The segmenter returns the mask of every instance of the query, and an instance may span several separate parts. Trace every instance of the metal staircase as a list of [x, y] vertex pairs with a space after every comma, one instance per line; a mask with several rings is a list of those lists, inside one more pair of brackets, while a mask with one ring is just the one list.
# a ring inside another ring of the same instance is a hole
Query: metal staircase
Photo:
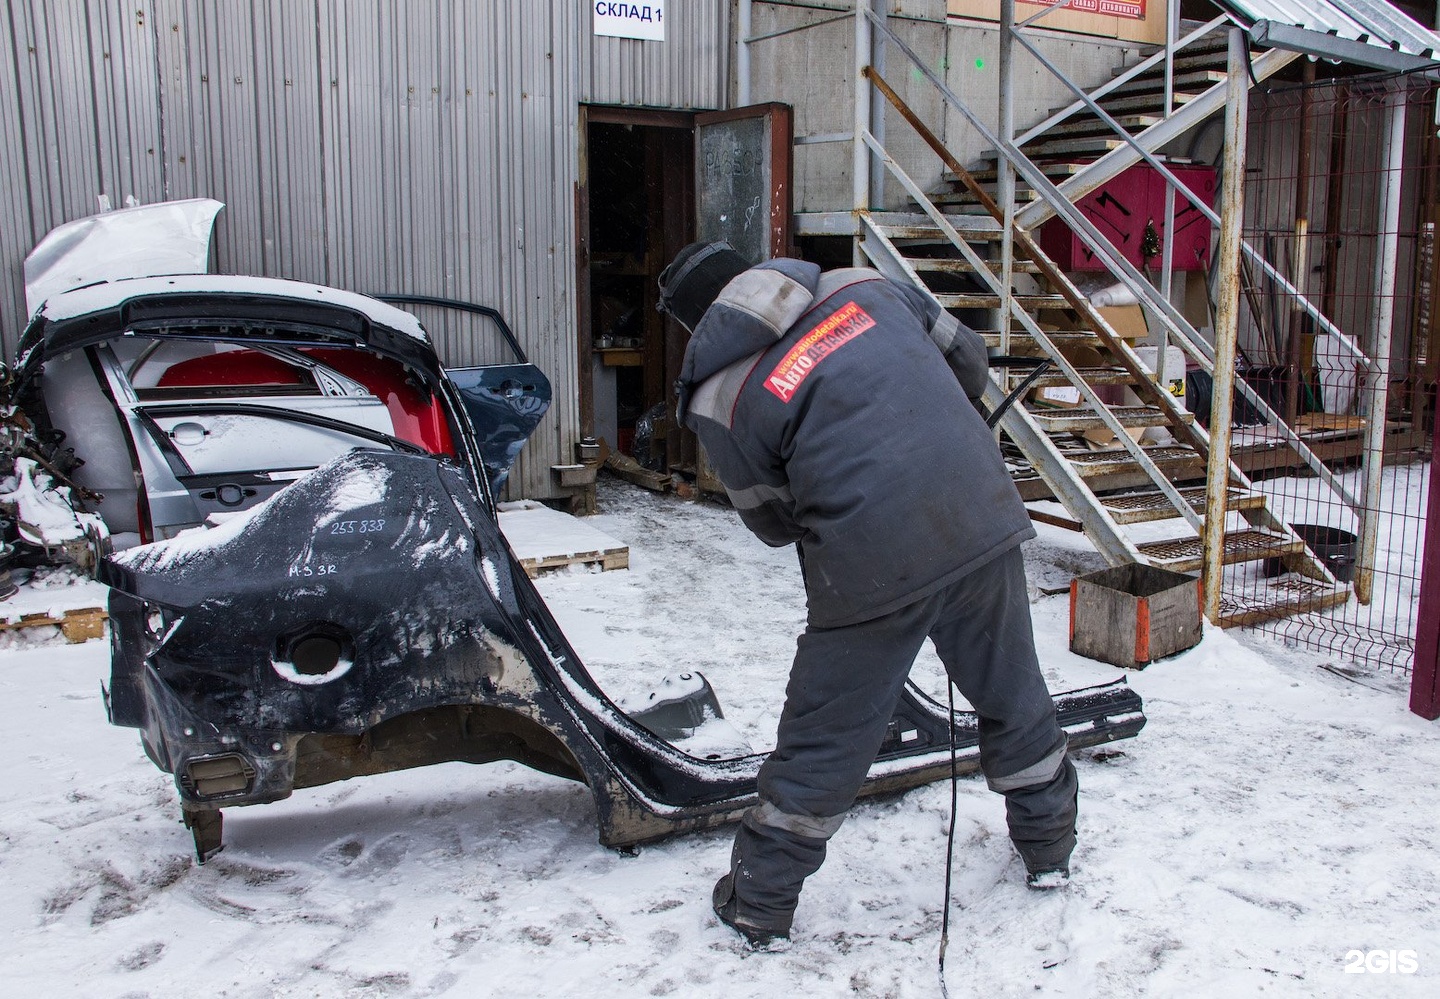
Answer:
[[[867, 129], [856, 129], [870, 156], [901, 183], [920, 211], [912, 215], [859, 211], [859, 252], [890, 278], [914, 282], [983, 334], [995, 353], [1048, 358], [1053, 370], [1036, 384], [1070, 386], [1080, 404], [1058, 410], [1016, 405], [1000, 424], [1015, 455], [1016, 482], [1027, 501], [1054, 497], [1112, 565], [1136, 560], [1178, 570], [1261, 574], [1262, 563], [1275, 578], [1244, 603], [1218, 601], [1217, 623], [1229, 625], [1315, 610], [1345, 602], [1349, 595], [1229, 459], [1210, 469], [1211, 439], [1146, 366], [1031, 236], [1047, 218], [1058, 214], [1097, 251], [1115, 276], [1138, 294], [1154, 329], [1163, 330], [1157, 356], [1173, 341], [1204, 369], [1214, 371], [1215, 351], [1139, 270], [1129, 266], [1075, 208], [1075, 201], [1142, 158], [1165, 171], [1153, 152], [1224, 107], [1231, 76], [1214, 68], [1223, 51], [1209, 37], [1224, 19], [1197, 27], [1178, 44], [1125, 71], [1090, 95], [1076, 89], [1078, 101], [1008, 143], [1001, 141], [873, 14], [870, 19], [992, 144], [991, 152], [966, 168], [870, 65], [862, 73], [943, 161], [952, 187], [935, 195], [922, 190]], [[1252, 54], [1250, 79], [1257, 83], [1296, 57], [1292, 52]], [[1000, 368], [984, 400], [992, 408], [1027, 371]], [[1297, 436], [1287, 434], [1292, 446], [1343, 498], [1351, 499]], [[1281, 422], [1241, 381], [1235, 387], [1274, 422]], [[1108, 386], [1124, 386], [1133, 394], [1126, 404], [1114, 405]], [[1212, 526], [1207, 560], [1207, 510], [1223, 519], [1223, 533]], [[1076, 435], [1109, 436], [1099, 450]], [[1219, 592], [1219, 578], [1206, 580]]]

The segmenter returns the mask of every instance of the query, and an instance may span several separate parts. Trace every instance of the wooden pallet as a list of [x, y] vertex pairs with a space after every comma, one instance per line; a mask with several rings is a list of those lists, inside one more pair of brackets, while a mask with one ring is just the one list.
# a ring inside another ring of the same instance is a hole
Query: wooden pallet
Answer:
[[108, 619], [107, 610], [99, 607], [66, 610], [57, 616], [46, 613], [23, 614], [16, 620], [0, 620], [0, 631], [10, 631], [43, 626], [58, 626], [65, 639], [72, 644], [103, 637], [105, 633], [105, 623]]
[[559, 556], [551, 556], [519, 559], [529, 578], [536, 578], [544, 571], [575, 565], [598, 566], [601, 571], [621, 569], [629, 569], [629, 555], [628, 546], [617, 549], [578, 553]]
[[542, 572], [574, 565], [594, 566], [603, 571], [629, 568], [629, 550], [627, 545], [586, 524], [584, 520], [546, 507], [533, 501], [500, 504], [499, 524], [518, 560], [529, 576], [534, 579]]

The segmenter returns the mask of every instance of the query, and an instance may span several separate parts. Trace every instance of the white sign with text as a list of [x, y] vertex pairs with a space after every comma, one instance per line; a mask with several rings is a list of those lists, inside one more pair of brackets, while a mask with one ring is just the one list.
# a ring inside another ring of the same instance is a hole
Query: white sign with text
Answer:
[[664, 16], [665, 0], [645, 0], [639, 3], [628, 0], [592, 0], [594, 12], [594, 34], [598, 35], [659, 41], [665, 41]]

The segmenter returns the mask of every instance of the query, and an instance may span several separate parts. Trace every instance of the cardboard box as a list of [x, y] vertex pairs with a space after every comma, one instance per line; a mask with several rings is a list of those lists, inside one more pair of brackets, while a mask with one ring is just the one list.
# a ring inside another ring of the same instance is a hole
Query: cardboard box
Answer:
[[[1166, 23], [1166, 0], [1072, 0], [1068, 7], [1050, 13], [1036, 22], [1034, 26], [1054, 30], [1157, 45], [1164, 43]], [[997, 22], [1000, 18], [1000, 0], [947, 0], [947, 12], [951, 17]], [[1053, 6], [1054, 0], [1017, 0], [1016, 23], [1022, 22], [1039, 11], [1041, 6]]]
[[1121, 337], [1128, 340], [1143, 339], [1149, 332], [1142, 308], [1138, 305], [1099, 308], [1096, 310], [1104, 321]]
[[1048, 408], [1075, 408], [1081, 406], [1083, 402], [1079, 388], [1071, 385], [1039, 387], [1033, 391], [1032, 400], [1037, 406]]

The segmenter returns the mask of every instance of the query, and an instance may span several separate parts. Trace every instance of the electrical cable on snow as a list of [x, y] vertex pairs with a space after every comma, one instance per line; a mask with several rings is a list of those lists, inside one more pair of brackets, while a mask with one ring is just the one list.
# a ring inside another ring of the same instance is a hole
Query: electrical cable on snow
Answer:
[[942, 914], [942, 928], [937, 960], [937, 967], [941, 996], [945, 999], [950, 999], [944, 973], [944, 964], [948, 941], [953, 865], [953, 848], [955, 833], [958, 796], [958, 772], [955, 729], [954, 684], [949, 678], [947, 669], [947, 691], [949, 746], [950, 750], [950, 811], [947, 836], [944, 887], [944, 900]]

